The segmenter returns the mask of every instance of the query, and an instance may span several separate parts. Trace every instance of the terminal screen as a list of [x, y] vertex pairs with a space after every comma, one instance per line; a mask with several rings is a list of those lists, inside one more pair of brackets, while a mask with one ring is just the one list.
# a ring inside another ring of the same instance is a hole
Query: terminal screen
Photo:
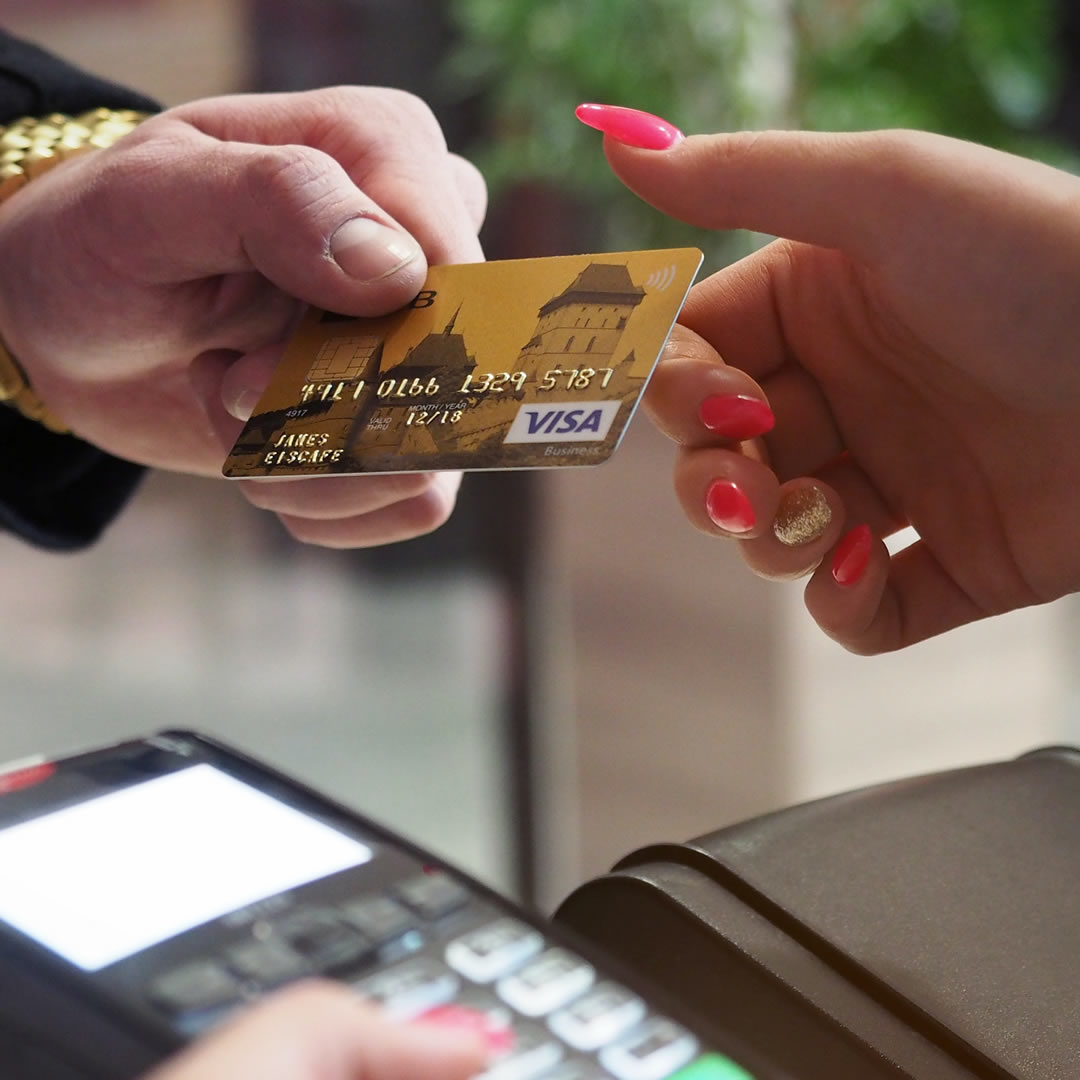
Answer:
[[371, 847], [208, 764], [199, 764], [0, 829], [0, 919], [85, 971], [98, 970], [196, 926], [263, 899], [370, 861]]

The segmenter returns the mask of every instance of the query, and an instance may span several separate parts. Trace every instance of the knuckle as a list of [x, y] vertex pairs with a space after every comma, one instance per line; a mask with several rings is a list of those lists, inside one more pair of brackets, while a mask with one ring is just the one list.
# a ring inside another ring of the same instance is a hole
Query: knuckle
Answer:
[[445, 152], [447, 148], [443, 130], [433, 110], [422, 98], [409, 91], [388, 87], [368, 87], [341, 86], [312, 92], [314, 105], [320, 111], [324, 123], [337, 129], [344, 125], [355, 125], [358, 117], [362, 117], [362, 126], [371, 136], [373, 142], [381, 143], [389, 139], [396, 141], [419, 141]]
[[[767, 161], [772, 143], [777, 133], [765, 131], [741, 131], [730, 133], [710, 141], [700, 162], [707, 176], [737, 176], [754, 171], [756, 158], [764, 156]], [[754, 191], [743, 192], [740, 184], [722, 185], [716, 193], [717, 207], [721, 221], [740, 220], [750, 211], [749, 203], [754, 197]]]
[[850, 136], [863, 142], [865, 156], [874, 171], [875, 181], [880, 183], [882, 191], [889, 192], [889, 204], [904, 214], [911, 200], [921, 201], [925, 196], [926, 160], [937, 153], [936, 139], [931, 134], [901, 129], [889, 129]]
[[245, 193], [257, 206], [272, 208], [291, 207], [321, 200], [326, 197], [329, 181], [325, 155], [315, 148], [299, 145], [260, 147], [249, 156], [245, 171]]
[[426, 141], [434, 142], [445, 150], [446, 146], [443, 132], [439, 122], [429, 105], [422, 99], [413, 93], [398, 89], [381, 89], [373, 92], [380, 94], [387, 117], [397, 124], [402, 124]]
[[899, 128], [864, 133], [856, 137], [866, 141], [874, 156], [883, 160], [886, 165], [895, 165], [909, 160], [918, 155], [921, 149], [928, 148], [928, 143], [923, 137], [925, 133]]
[[482, 197], [486, 199], [488, 192], [487, 182], [481, 169], [475, 164], [459, 154], [450, 152], [448, 156], [450, 164], [460, 185], [475, 197]]
[[709, 145], [707, 153], [709, 171], [721, 175], [748, 166], [758, 152], [767, 152], [769, 139], [774, 133], [763, 131], [740, 131], [726, 134], [721, 138], [714, 139]]
[[478, 229], [483, 222], [488, 208], [489, 194], [486, 181], [480, 169], [472, 163], [456, 154], [450, 154], [448, 160], [459, 193]]
[[140, 190], [159, 190], [162, 171], [169, 169], [171, 157], [178, 152], [183, 154], [183, 147], [177, 147], [175, 140], [136, 138], [144, 134], [137, 130], [116, 145], [93, 154], [75, 157], [73, 164], [88, 169], [91, 175], [83, 191], [95, 200], [94, 211], [102, 213], [113, 212], [117, 218], [131, 211], [130, 195]]
[[[65, 217], [71, 214], [74, 233], [85, 237], [84, 245], [72, 244], [72, 252], [90, 252], [107, 273], [123, 276], [153, 263], [158, 250], [168, 239], [165, 227], [153, 212], [156, 201], [171, 196], [169, 177], [173, 175], [172, 165], [190, 150], [185, 143], [170, 134], [149, 138], [137, 129], [114, 146], [91, 154], [76, 156], [65, 169], [83, 170], [82, 182], [73, 202], [58, 200], [54, 213], [57, 230], [64, 231]], [[133, 220], [151, 241], [138, 245], [118, 241], [132, 235]]]

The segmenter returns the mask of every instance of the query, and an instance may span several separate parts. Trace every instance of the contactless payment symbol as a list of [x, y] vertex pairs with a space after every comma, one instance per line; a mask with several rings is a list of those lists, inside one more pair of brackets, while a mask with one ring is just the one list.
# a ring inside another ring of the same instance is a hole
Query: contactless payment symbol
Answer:
[[661, 270], [655, 271], [646, 279], [646, 288], [661, 291], [665, 291], [674, 283], [678, 276], [678, 267], [674, 264], [665, 267]]

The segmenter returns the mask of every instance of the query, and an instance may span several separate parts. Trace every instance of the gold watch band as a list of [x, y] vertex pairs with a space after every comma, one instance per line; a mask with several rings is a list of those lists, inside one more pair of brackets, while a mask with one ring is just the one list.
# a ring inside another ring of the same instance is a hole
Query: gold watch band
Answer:
[[[118, 110], [100, 108], [74, 116], [57, 113], [41, 118], [23, 117], [0, 128], [0, 202], [7, 200], [29, 181], [62, 161], [93, 149], [108, 147], [133, 130], [148, 114], [126, 109]], [[70, 430], [41, 400], [33, 391], [22, 368], [0, 339], [0, 403], [11, 407], [54, 432], [66, 433]]]

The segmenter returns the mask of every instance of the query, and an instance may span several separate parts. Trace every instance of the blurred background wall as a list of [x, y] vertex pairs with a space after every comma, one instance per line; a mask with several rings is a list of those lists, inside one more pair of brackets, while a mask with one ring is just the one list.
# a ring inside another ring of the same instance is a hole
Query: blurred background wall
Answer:
[[[453, 858], [496, 885], [551, 905], [579, 880], [650, 840], [680, 839], [792, 801], [901, 775], [1009, 755], [1042, 743], [1080, 740], [1075, 664], [1078, 604], [1072, 599], [957, 632], [894, 657], [853, 658], [822, 637], [801, 607], [801, 584], [769, 585], [747, 575], [731, 547], [693, 533], [670, 492], [673, 449], [639, 417], [613, 461], [598, 469], [467, 477], [454, 521], [432, 537], [369, 553], [305, 550], [221, 483], [157, 474], [94, 552], [50, 557], [0, 539], [0, 675], [6, 688], [0, 759], [166, 726], [205, 728], [268, 757]], [[488, 177], [494, 201], [483, 238], [489, 258], [693, 244], [706, 248], [706, 274], [764, 241], [744, 233], [707, 237], [658, 216], [621, 189], [606, 171], [597, 136], [572, 119], [578, 101], [609, 101], [657, 111], [689, 131], [771, 126], [839, 128], [910, 125], [962, 136], [1072, 166], [1079, 123], [1072, 51], [1080, 34], [1070, 9], [1039, 0], [284, 0], [0, 0], [0, 23], [91, 69], [172, 103], [209, 94], [359, 82], [407, 87], [432, 103], [454, 148], [476, 160]]]

